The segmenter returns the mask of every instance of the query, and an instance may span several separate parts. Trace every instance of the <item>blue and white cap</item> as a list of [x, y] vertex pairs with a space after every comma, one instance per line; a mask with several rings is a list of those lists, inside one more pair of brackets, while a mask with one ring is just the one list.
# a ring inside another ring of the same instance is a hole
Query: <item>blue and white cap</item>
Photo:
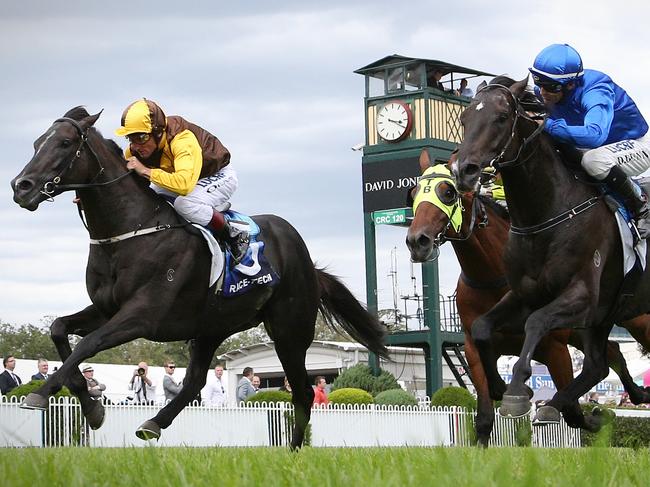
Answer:
[[581, 56], [575, 49], [567, 44], [552, 44], [541, 51], [536, 57], [532, 67], [529, 70], [533, 77], [535, 84], [556, 83], [564, 85], [582, 76], [584, 72]]

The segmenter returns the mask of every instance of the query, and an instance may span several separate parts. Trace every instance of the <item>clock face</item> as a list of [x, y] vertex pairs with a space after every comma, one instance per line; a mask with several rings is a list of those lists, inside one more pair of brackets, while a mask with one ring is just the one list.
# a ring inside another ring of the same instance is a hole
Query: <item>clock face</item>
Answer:
[[376, 120], [377, 126], [377, 131], [381, 138], [389, 142], [396, 142], [401, 140], [409, 134], [412, 126], [412, 113], [410, 108], [406, 103], [394, 101], [386, 104], [378, 111]]

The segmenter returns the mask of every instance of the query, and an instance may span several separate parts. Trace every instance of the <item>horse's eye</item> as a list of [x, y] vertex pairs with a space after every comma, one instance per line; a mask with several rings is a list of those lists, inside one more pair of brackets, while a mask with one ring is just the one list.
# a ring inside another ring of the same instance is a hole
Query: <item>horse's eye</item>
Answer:
[[71, 141], [68, 139], [63, 139], [61, 143], [61, 146], [65, 148], [69, 147], [71, 145]]
[[500, 114], [498, 117], [498, 122], [502, 123], [508, 120], [508, 115], [506, 114]]

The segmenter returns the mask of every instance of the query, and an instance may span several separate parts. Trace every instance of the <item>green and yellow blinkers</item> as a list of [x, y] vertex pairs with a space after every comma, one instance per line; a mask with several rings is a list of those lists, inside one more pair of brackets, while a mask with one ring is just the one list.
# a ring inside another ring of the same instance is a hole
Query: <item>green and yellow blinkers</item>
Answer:
[[[416, 214], [419, 204], [423, 202], [429, 202], [438, 208], [446, 214], [455, 232], [459, 232], [462, 222], [462, 204], [456, 188], [454, 179], [449, 169], [443, 164], [437, 164], [426, 169], [419, 180], [413, 202], [413, 213]], [[442, 182], [447, 183], [445, 186], [441, 185]]]

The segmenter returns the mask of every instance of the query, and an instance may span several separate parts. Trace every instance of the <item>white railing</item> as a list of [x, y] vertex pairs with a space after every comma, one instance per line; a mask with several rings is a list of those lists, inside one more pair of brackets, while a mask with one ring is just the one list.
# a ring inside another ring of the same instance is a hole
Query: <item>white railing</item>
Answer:
[[[310, 440], [314, 447], [426, 446], [470, 446], [472, 437], [474, 413], [455, 407], [428, 408], [422, 405], [413, 407], [331, 405], [327, 408], [313, 408], [311, 417]], [[18, 400], [2, 398], [0, 402], [0, 447], [84, 445], [106, 447], [144, 446], [148, 443], [137, 438], [133, 432], [145, 421], [156, 415], [161, 406], [105, 404], [106, 418], [102, 427], [96, 431], [90, 430], [81, 414], [80, 406], [74, 398], [50, 398], [49, 411], [43, 412], [20, 409]], [[186, 407], [168, 428], [163, 431], [159, 442], [148, 442], [160, 446], [276, 446], [289, 444], [293, 412], [292, 405], [282, 404], [272, 405], [208, 407], [196, 404]], [[542, 447], [580, 447], [579, 431], [562, 424], [533, 428], [532, 445]], [[531, 428], [529, 418], [514, 420], [503, 418], [497, 414], [491, 441], [491, 446], [517, 446], [517, 437], [526, 436], [519, 428]]]

